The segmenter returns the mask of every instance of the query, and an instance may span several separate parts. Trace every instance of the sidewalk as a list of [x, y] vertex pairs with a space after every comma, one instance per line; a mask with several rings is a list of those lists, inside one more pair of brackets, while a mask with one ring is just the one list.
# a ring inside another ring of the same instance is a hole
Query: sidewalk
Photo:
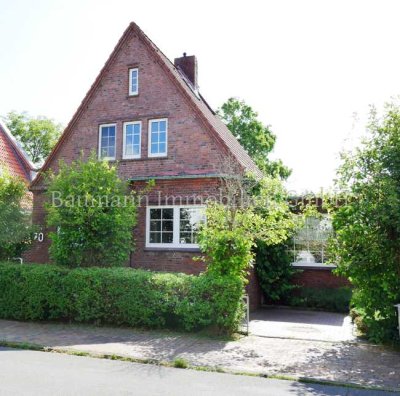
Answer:
[[244, 337], [237, 341], [224, 341], [178, 333], [143, 331], [124, 328], [109, 328], [78, 325], [29, 323], [0, 320], [0, 341], [15, 342], [27, 342], [62, 350], [84, 351], [94, 354], [111, 354], [139, 359], [153, 359], [161, 361], [172, 361], [178, 356], [184, 358], [190, 365], [216, 367], [229, 371], [293, 376], [354, 383], [362, 385], [379, 386], [400, 389], [400, 353], [381, 347], [365, 344], [272, 338], [254, 336]]

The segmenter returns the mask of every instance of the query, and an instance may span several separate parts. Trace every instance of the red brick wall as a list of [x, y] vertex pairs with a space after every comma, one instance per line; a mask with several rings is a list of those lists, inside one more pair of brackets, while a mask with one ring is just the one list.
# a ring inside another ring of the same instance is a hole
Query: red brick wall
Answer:
[[30, 182], [29, 175], [30, 170], [26, 169], [23, 164], [22, 160], [19, 159], [17, 154], [14, 148], [6, 136], [0, 125], [0, 167], [5, 167], [9, 172], [13, 176], [19, 177], [28, 183]]
[[293, 284], [299, 285], [303, 287], [322, 288], [337, 288], [350, 285], [349, 281], [346, 278], [337, 276], [333, 274], [331, 269], [302, 269], [302, 272], [296, 275], [293, 280]]
[[[134, 238], [136, 246], [135, 251], [131, 256], [130, 265], [136, 268], [144, 268], [152, 270], [182, 272], [192, 274], [197, 274], [205, 269], [204, 263], [193, 260], [193, 256], [200, 256], [200, 250], [184, 251], [176, 249], [168, 250], [149, 249], [145, 247], [146, 206], [141, 206], [138, 211], [138, 221], [134, 231]], [[199, 204], [209, 196], [218, 194], [219, 181], [215, 178], [208, 178], [206, 179], [161, 180], [160, 180], [148, 195], [148, 203], [154, 205], [164, 205], [172, 203], [172, 197], [177, 198], [176, 203], [178, 205], [181, 197], [184, 202], [181, 203], [186, 205], [186, 200], [191, 204]], [[134, 183], [134, 188], [139, 191], [145, 187], [143, 182]], [[193, 203], [193, 197], [197, 200]]]
[[[132, 33], [109, 66], [85, 110], [74, 125], [70, 134], [65, 140], [50, 164], [50, 168], [56, 171], [60, 158], [68, 162], [79, 157], [82, 151], [86, 157], [93, 150], [98, 153], [99, 124], [116, 123], [117, 127], [116, 143], [117, 147], [116, 158], [119, 162], [120, 175], [125, 178], [142, 177], [158, 175], [194, 174], [215, 172], [219, 167], [222, 155], [226, 155], [226, 151], [204, 125], [185, 98], [178, 89], [176, 84], [161, 66], [155, 55]], [[148, 158], [148, 125], [150, 120], [157, 118], [168, 118], [168, 154], [166, 158]], [[129, 121], [142, 121], [142, 130], [141, 159], [122, 160], [123, 136], [123, 123]], [[128, 71], [130, 67], [139, 67], [139, 94], [135, 96], [128, 96]]]

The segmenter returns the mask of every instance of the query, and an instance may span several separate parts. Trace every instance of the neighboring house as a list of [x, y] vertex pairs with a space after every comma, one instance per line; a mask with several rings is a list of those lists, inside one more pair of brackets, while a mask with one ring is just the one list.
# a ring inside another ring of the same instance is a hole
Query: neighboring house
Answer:
[[303, 287], [322, 288], [336, 288], [345, 286], [349, 286], [349, 282], [346, 278], [334, 275], [333, 270], [337, 267], [329, 261], [328, 242], [333, 233], [332, 221], [331, 218], [323, 207], [323, 201], [320, 197], [312, 200], [307, 196], [302, 197], [293, 197], [291, 200], [292, 208], [294, 204], [299, 208], [299, 204], [314, 204], [321, 216], [315, 217], [307, 217], [302, 228], [298, 230], [292, 239], [289, 245], [289, 253], [292, 259], [292, 266], [302, 271], [294, 277], [293, 282], [298, 285]]
[[[156, 183], [144, 204], [139, 208], [138, 221], [134, 234], [136, 248], [129, 261], [130, 267], [166, 271], [175, 271], [196, 274], [204, 269], [204, 263], [192, 259], [199, 254], [196, 238], [197, 225], [203, 220], [205, 199], [211, 195], [217, 197], [225, 158], [231, 158], [240, 169], [260, 175], [261, 173], [247, 153], [209, 106], [199, 92], [197, 62], [194, 56], [183, 56], [172, 63], [140, 29], [136, 24], [131, 23], [123, 35], [31, 186], [34, 197], [34, 222], [42, 226], [44, 236], [43, 243], [36, 242], [29, 254], [29, 260], [35, 262], [47, 262], [49, 242], [45, 225], [44, 200], [45, 184], [42, 174], [48, 170], [57, 171], [60, 159], [69, 163], [83, 153], [86, 158], [93, 150], [102, 158], [112, 162], [118, 161], [119, 176], [131, 182], [132, 188], [140, 190], [148, 179], [154, 179]], [[257, 283], [253, 274], [250, 289], [252, 305], [258, 304], [260, 295]]]
[[35, 175], [35, 167], [25, 152], [15, 138], [11, 133], [3, 121], [0, 120], [0, 170], [5, 169], [13, 176], [22, 178], [28, 185], [32, 181]]

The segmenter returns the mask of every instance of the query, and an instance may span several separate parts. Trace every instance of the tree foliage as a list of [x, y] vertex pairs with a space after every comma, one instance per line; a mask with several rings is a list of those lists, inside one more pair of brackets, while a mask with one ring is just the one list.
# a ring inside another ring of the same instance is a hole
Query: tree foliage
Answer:
[[56, 143], [62, 132], [62, 126], [50, 119], [45, 117], [31, 117], [26, 113], [19, 113], [12, 111], [7, 114], [5, 121], [12, 134], [20, 141], [24, 149], [30, 157], [33, 163], [38, 164], [42, 163], [47, 157]]
[[61, 163], [59, 173], [49, 175], [48, 195], [50, 202], [47, 206], [47, 224], [55, 230], [49, 234], [52, 241], [49, 251], [51, 256], [56, 263], [73, 267], [102, 266], [116, 266], [124, 264], [133, 248], [132, 230], [136, 222], [136, 203], [127, 183], [118, 178], [116, 166], [111, 166], [106, 162], [97, 160], [93, 153], [86, 162], [82, 158], [69, 165]]
[[207, 223], [202, 227], [199, 237], [199, 244], [202, 250], [206, 254], [208, 264], [207, 271], [212, 274], [231, 276], [241, 279], [245, 284], [254, 259], [254, 249], [259, 239], [268, 245], [275, 245], [286, 239], [294, 225], [294, 220], [287, 203], [285, 190], [279, 180], [267, 177], [257, 181], [247, 177], [241, 178], [237, 173], [235, 177], [223, 179], [226, 203], [210, 203], [207, 208]]
[[0, 169], [0, 260], [12, 259], [20, 256], [23, 251], [28, 247], [31, 238], [32, 230], [30, 213], [26, 210], [27, 201], [24, 208], [24, 199], [27, 200], [27, 188], [24, 182], [20, 178], [12, 177], [7, 171]]
[[258, 114], [248, 105], [244, 101], [234, 98], [230, 98], [224, 103], [218, 111], [218, 113], [222, 120], [262, 171], [268, 175], [285, 179], [291, 174], [290, 169], [283, 165], [281, 160], [272, 161], [268, 157], [274, 147], [276, 141], [276, 137], [271, 130], [269, 126], [265, 126], [262, 122], [258, 120]]
[[398, 337], [395, 309], [393, 305], [400, 302], [400, 109], [396, 103], [387, 105], [383, 115], [380, 119], [375, 109], [371, 109], [371, 116], [368, 128], [369, 136], [355, 152], [343, 155], [343, 163], [339, 171], [338, 185], [348, 190], [349, 194], [346, 204], [342, 206], [334, 213], [333, 224], [336, 236], [332, 243], [331, 249], [340, 274], [349, 278], [355, 287], [353, 302], [362, 316], [370, 338], [375, 341], [394, 339]]

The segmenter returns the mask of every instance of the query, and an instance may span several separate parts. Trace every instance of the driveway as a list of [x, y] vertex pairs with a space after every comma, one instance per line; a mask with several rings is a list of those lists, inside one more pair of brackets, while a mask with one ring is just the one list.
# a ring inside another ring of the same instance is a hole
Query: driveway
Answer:
[[282, 338], [336, 342], [351, 341], [355, 341], [356, 337], [353, 334], [353, 327], [350, 317], [344, 314], [337, 313], [290, 309], [283, 307], [270, 307], [258, 310], [250, 315], [249, 331], [253, 335], [265, 337]]

